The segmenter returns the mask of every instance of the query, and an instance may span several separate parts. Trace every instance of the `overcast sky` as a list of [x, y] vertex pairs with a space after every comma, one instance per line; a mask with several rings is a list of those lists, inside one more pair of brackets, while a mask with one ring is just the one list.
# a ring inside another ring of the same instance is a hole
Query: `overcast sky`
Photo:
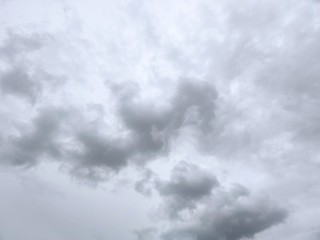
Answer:
[[120, 0], [0, 0], [0, 240], [272, 240], [279, 239], [302, 240], [320, 240], [320, 2], [316, 0]]

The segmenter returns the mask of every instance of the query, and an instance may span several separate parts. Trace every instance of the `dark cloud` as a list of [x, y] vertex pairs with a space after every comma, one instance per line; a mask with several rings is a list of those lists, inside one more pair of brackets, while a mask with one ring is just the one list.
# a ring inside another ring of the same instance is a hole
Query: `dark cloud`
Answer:
[[128, 158], [131, 153], [130, 147], [123, 145], [121, 141], [117, 140], [112, 140], [104, 137], [95, 132], [81, 132], [76, 134], [76, 138], [80, 145], [80, 153], [74, 153], [74, 157], [81, 163], [80, 165], [84, 167], [106, 167], [117, 171], [127, 165]]
[[38, 82], [29, 75], [26, 70], [22, 67], [18, 67], [18, 68], [13, 69], [10, 71], [6, 72], [1, 76], [0, 77], [0, 84], [1, 90], [3, 94], [10, 94], [20, 96], [25, 98], [32, 102], [34, 102], [37, 95], [41, 90], [41, 87], [40, 82]]
[[62, 153], [62, 146], [58, 143], [59, 129], [65, 114], [61, 109], [47, 107], [40, 110], [38, 116], [33, 119], [31, 125], [22, 127], [17, 136], [9, 136], [1, 152], [2, 158], [6, 163], [10, 163], [16, 165], [32, 165], [40, 161], [42, 157], [50, 157], [58, 160]]
[[202, 197], [206, 195], [209, 195], [213, 187], [218, 184], [217, 180], [209, 174], [205, 172], [203, 172], [194, 165], [189, 164], [185, 162], [175, 168], [171, 181], [166, 183], [160, 183], [159, 188], [160, 193], [165, 196], [176, 196], [181, 197], [187, 199], [197, 199]]
[[213, 175], [194, 165], [183, 162], [177, 165], [173, 170], [171, 181], [159, 181], [157, 187], [159, 193], [163, 200], [162, 208], [168, 217], [169, 230], [162, 233], [162, 238], [168, 240], [180, 240], [184, 239], [205, 240], [237, 240], [246, 237], [251, 238], [256, 234], [284, 221], [288, 214], [287, 210], [273, 203], [268, 197], [256, 196], [251, 195], [248, 189], [239, 184], [235, 184], [230, 188], [219, 185], [216, 179]]
[[22, 55], [27, 52], [30, 52], [38, 50], [44, 46], [46, 40], [48, 40], [49, 36], [44, 34], [39, 34], [35, 33], [31, 34], [25, 34], [12, 31], [7, 31], [7, 37], [3, 42], [2, 46], [0, 48], [0, 56], [4, 57], [7, 61], [11, 62], [15, 62], [18, 61], [21, 56]]
[[[109, 170], [117, 172], [131, 163], [136, 164], [142, 164], [166, 153], [170, 145], [170, 141], [178, 134], [182, 127], [188, 124], [192, 124], [200, 133], [207, 133], [211, 131], [214, 114], [214, 100], [217, 98], [215, 89], [212, 85], [208, 83], [185, 80], [180, 83], [169, 103], [166, 107], [158, 107], [157, 105], [140, 102], [136, 99], [138, 94], [135, 88], [125, 89], [117, 88], [119, 89], [112, 88], [119, 93], [118, 111], [120, 123], [123, 127], [123, 131], [127, 133], [125, 139], [118, 136], [108, 136], [108, 130], [101, 126], [104, 129], [98, 132], [95, 125], [92, 129], [86, 129], [89, 124], [86, 119], [82, 118], [84, 129], [78, 128], [72, 132], [72, 137], [78, 147], [68, 152], [74, 161], [75, 166], [78, 172], [84, 171], [86, 175], [95, 175], [95, 172], [101, 172], [101, 169]], [[190, 111], [196, 113], [193, 122], [186, 123]], [[144, 180], [136, 185], [137, 189], [143, 191]]]
[[163, 235], [163, 239], [185, 239], [208, 240], [236, 240], [244, 238], [252, 238], [256, 234], [282, 222], [287, 218], [287, 211], [272, 204], [265, 200], [256, 201], [247, 203], [246, 202], [242, 203], [241, 201], [215, 208], [214, 203], [204, 212], [200, 216], [196, 223], [181, 227], [177, 229], [173, 229], [167, 233]]
[[186, 115], [191, 113], [195, 114], [195, 118], [193, 119], [193, 123], [198, 126], [202, 133], [211, 132], [213, 125], [215, 105], [215, 101], [217, 97], [217, 93], [215, 87], [211, 84], [207, 82], [197, 82], [186, 79], [182, 79], [181, 83], [178, 87], [177, 91], [171, 103], [172, 107], [171, 113], [173, 117], [173, 125], [177, 128], [181, 127], [181, 126], [186, 119]]
[[172, 137], [176, 136], [183, 126], [187, 124], [193, 125], [203, 134], [212, 132], [215, 106], [215, 102], [217, 95], [215, 88], [210, 83], [187, 79], [182, 79], [176, 90], [174, 95], [166, 106], [161, 106], [161, 104], [139, 102], [136, 98], [137, 93], [131, 88], [129, 93], [126, 92], [124, 97], [120, 99], [119, 114], [125, 125], [132, 134], [135, 144], [135, 152], [139, 155], [143, 155], [158, 154], [166, 150]]
[[180, 162], [173, 170], [172, 175], [170, 181], [157, 181], [156, 186], [159, 193], [165, 199], [166, 203], [166, 207], [171, 218], [172, 217], [177, 217], [182, 210], [187, 209], [191, 209], [195, 207], [198, 201], [205, 197], [210, 197], [212, 189], [219, 186], [217, 179], [210, 173], [200, 168], [195, 165], [184, 162]]
[[[68, 118], [63, 121], [65, 128], [63, 133], [59, 127], [63, 118], [57, 110], [49, 108], [45, 110], [41, 110], [31, 124], [33, 129], [20, 132], [20, 136], [8, 140], [9, 147], [4, 151], [7, 160], [16, 164], [22, 164], [35, 163], [44, 153], [55, 159], [55, 157], [64, 159], [73, 166], [75, 172], [85, 171], [87, 175], [95, 175], [94, 172], [100, 172], [104, 169], [118, 172], [122, 168], [126, 167], [129, 163], [140, 164], [166, 153], [171, 141], [187, 123], [202, 133], [206, 133], [211, 131], [214, 114], [214, 101], [216, 97], [215, 89], [208, 83], [185, 80], [179, 84], [167, 107], [161, 108], [135, 101], [134, 97], [119, 99], [119, 116], [120, 122], [124, 126], [123, 131], [127, 132], [126, 137], [112, 136], [108, 135], [108, 129], [105, 129], [103, 122], [97, 125], [88, 120], [85, 116], [77, 111], [69, 111]], [[19, 69], [2, 77], [3, 91], [10, 92], [32, 99], [34, 98], [40, 86], [23, 71]], [[181, 187], [181, 193], [199, 195], [211, 188], [211, 181], [204, 177], [199, 184], [204, 184], [202, 189], [188, 189], [187, 183], [177, 183], [177, 190]], [[64, 146], [58, 144], [56, 138], [64, 133], [70, 141]], [[188, 116], [192, 111], [195, 115], [192, 122]], [[99, 132], [96, 127], [102, 128]], [[169, 186], [166, 191], [171, 191]], [[99, 117], [103, 113], [99, 112]]]
[[[143, 164], [167, 153], [171, 142], [178, 136], [184, 126], [192, 127], [201, 135], [210, 133], [213, 125], [216, 94], [216, 90], [211, 84], [188, 79], [183, 79], [178, 85], [168, 103], [165, 107], [157, 107], [157, 103], [151, 104], [137, 101], [137, 92], [126, 92], [119, 99], [118, 106], [119, 122], [123, 127], [117, 135], [111, 135], [103, 120], [89, 120], [87, 116], [78, 109], [70, 107], [68, 111], [50, 107], [40, 109], [28, 128], [20, 130], [18, 135], [3, 140], [4, 146], [1, 154], [4, 162], [16, 165], [32, 165], [46, 158], [55, 159], [68, 166], [74, 175], [97, 181], [105, 179], [105, 177], [117, 172], [131, 164]], [[197, 183], [193, 186], [182, 174], [187, 173], [188, 168], [197, 168], [190, 166], [178, 169], [173, 184], [164, 184], [159, 188], [162, 194], [176, 198], [180, 193], [181, 206], [187, 205], [191, 208], [193, 200], [209, 193], [212, 187], [216, 184], [215, 180], [208, 175], [199, 172]], [[1, 81], [2, 91], [24, 97], [34, 101], [41, 88], [41, 84], [33, 79], [26, 73], [26, 69], [20, 68], [3, 76]], [[152, 176], [148, 175], [135, 185], [136, 190], [142, 192], [147, 195], [151, 195], [151, 187], [150, 183]], [[103, 112], [99, 111], [97, 119], [102, 119]]]

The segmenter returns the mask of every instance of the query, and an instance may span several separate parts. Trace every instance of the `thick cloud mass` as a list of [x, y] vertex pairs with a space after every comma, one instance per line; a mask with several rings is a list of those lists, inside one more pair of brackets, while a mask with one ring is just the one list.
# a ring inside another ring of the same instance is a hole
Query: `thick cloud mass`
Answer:
[[77, 139], [81, 144], [83, 148], [80, 154], [76, 154], [76, 152], [74, 157], [82, 161], [84, 165], [93, 166], [106, 166], [112, 169], [116, 170], [123, 167], [127, 164], [127, 159], [130, 154], [130, 149], [126, 146], [121, 146], [121, 141], [112, 141], [99, 136], [97, 133], [82, 132], [78, 134]]
[[247, 205], [236, 204], [223, 207], [226, 209], [216, 209], [210, 214], [211, 209], [207, 209], [208, 212], [201, 216], [198, 222], [193, 225], [179, 228], [170, 231], [164, 235], [164, 239], [179, 239], [216, 240], [234, 240], [241, 239], [245, 237], [251, 238], [255, 236], [255, 234], [267, 229], [272, 226], [282, 222], [285, 218], [287, 214], [285, 210], [273, 206], [263, 200], [262, 202], [251, 202]]
[[177, 196], [187, 200], [190, 199], [197, 199], [209, 194], [214, 186], [218, 183], [213, 177], [208, 174], [204, 172], [203, 173], [196, 168], [196, 166], [189, 165], [186, 163], [182, 163], [181, 165], [174, 169], [174, 173], [172, 181], [168, 183], [160, 183], [159, 188], [161, 194], [165, 196]]
[[320, 48], [319, 1], [309, 0], [220, 0], [170, 1], [94, 0], [89, 2], [73, 0], [12, 0], [0, 2], [0, 240], [103, 240], [242, 240], [247, 239], [268, 240], [279, 239], [302, 240], [319, 239], [320, 159], [320, 105], [319, 62]]
[[23, 164], [28, 165], [32, 165], [36, 163], [42, 159], [44, 155], [48, 155], [55, 159], [61, 157], [62, 146], [60, 146], [57, 140], [62, 119], [64, 115], [63, 111], [53, 108], [44, 108], [46, 109], [41, 109], [39, 115], [33, 119], [31, 126], [26, 126], [21, 129], [18, 136], [8, 137], [7, 147], [3, 148], [2, 156], [2, 160], [8, 163], [11, 163], [15, 165], [19, 165]]
[[25, 71], [22, 69], [15, 69], [3, 75], [1, 81], [1, 88], [4, 93], [10, 94], [14, 94], [16, 95], [25, 97], [30, 100], [33, 101], [35, 96], [40, 89], [36, 82], [32, 81]]
[[[176, 136], [184, 125], [188, 112], [193, 111], [197, 113], [193, 124], [200, 133], [210, 132], [212, 127], [214, 111], [214, 101], [216, 97], [215, 89], [210, 85], [206, 83], [198, 83], [187, 80], [187, 82], [182, 81], [179, 85], [172, 98], [167, 109], [157, 110], [157, 106], [148, 105], [144, 106], [144, 103], [135, 103], [134, 99], [127, 99], [120, 101], [119, 112], [119, 120], [124, 126], [124, 131], [129, 133], [127, 137], [121, 138], [118, 136], [108, 136], [108, 129], [102, 129], [106, 126], [101, 125], [101, 131], [91, 128], [87, 129], [92, 123], [82, 114], [77, 116], [81, 118], [76, 121], [72, 120], [72, 113], [67, 114], [67, 111], [77, 112], [73, 110], [51, 108], [40, 111], [32, 123], [33, 131], [29, 132], [27, 130], [18, 136], [12, 139], [8, 138], [8, 147], [4, 152], [3, 157], [6, 162], [11, 162], [14, 164], [31, 164], [35, 163], [43, 157], [43, 154], [48, 154], [54, 159], [68, 161], [69, 158], [73, 159], [72, 164], [76, 169], [81, 170], [81, 168], [92, 169], [102, 168], [117, 171], [127, 166], [129, 162], [134, 162], [149, 161], [156, 156], [163, 155], [169, 147], [170, 141]], [[64, 134], [72, 140], [62, 145], [57, 142], [57, 137]], [[64, 132], [61, 132], [60, 124], [64, 124]], [[27, 89], [23, 89], [23, 94], [27, 94]], [[65, 111], [65, 116], [59, 113]], [[80, 127], [74, 126], [81, 123]], [[76, 144], [76, 148], [70, 146]], [[19, 87], [24, 87], [17, 84], [15, 84]], [[16, 93], [20, 89], [15, 89]]]
[[164, 183], [160, 182], [158, 189], [159, 193], [164, 199], [164, 211], [168, 211], [170, 218], [176, 217], [178, 213], [184, 210], [187, 214], [182, 215], [178, 218], [174, 218], [170, 225], [175, 224], [175, 227], [170, 226], [168, 231], [162, 234], [162, 239], [186, 239], [207, 240], [211, 239], [218, 240], [236, 240], [245, 237], [253, 238], [256, 234], [284, 221], [288, 214], [288, 210], [278, 206], [271, 202], [268, 198], [261, 196], [252, 196], [246, 188], [240, 185], [236, 185], [229, 190], [224, 190], [213, 175], [205, 172], [195, 166], [184, 163], [180, 163], [173, 171], [171, 181]]
[[134, 148], [138, 155], [142, 155], [150, 153], [158, 154], [168, 146], [171, 137], [174, 137], [183, 126], [188, 115], [192, 113], [196, 115], [194, 121], [194, 125], [203, 133], [210, 132], [213, 124], [214, 116], [214, 102], [216, 98], [216, 92], [214, 87], [210, 84], [203, 82], [198, 83], [196, 80], [182, 79], [167, 107], [163, 107], [163, 109], [159, 106], [141, 102], [138, 102], [134, 99], [135, 95], [122, 99], [121, 103], [119, 107], [120, 111], [120, 116], [128, 130], [132, 133], [134, 140]]
[[210, 196], [211, 192], [213, 188], [219, 186], [216, 178], [207, 172], [198, 168], [197, 166], [182, 162], [174, 168], [171, 180], [168, 182], [157, 182], [157, 188], [161, 196], [165, 197], [168, 207], [169, 215], [172, 217], [176, 217], [180, 212], [186, 208], [194, 208], [199, 200], [206, 197]]

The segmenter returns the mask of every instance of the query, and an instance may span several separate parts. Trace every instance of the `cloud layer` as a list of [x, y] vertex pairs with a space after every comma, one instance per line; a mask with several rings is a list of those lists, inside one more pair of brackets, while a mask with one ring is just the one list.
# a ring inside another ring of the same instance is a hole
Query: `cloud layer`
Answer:
[[[319, 56], [319, 2], [312, 0], [270, 0], [182, 1], [109, 1], [95, 0], [90, 4], [73, 0], [61, 1], [14, 0], [0, 2], [0, 196], [0, 211], [6, 212], [0, 218], [0, 240], [23, 240], [24, 235], [36, 240], [50, 236], [55, 240], [74, 239], [204, 240], [285, 239], [302, 240], [317, 239], [319, 232], [319, 173], [320, 155], [318, 147], [320, 141]], [[78, 201], [60, 201], [57, 195]], [[91, 222], [81, 221], [80, 214], [89, 218]], [[30, 224], [25, 226], [20, 219], [30, 219]], [[28, 202], [38, 202], [29, 208]], [[8, 208], [11, 202], [16, 208]]]

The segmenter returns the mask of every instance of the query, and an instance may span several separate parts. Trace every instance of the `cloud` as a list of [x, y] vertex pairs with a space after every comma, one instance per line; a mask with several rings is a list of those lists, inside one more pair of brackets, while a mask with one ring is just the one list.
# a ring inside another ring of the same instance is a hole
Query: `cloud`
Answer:
[[219, 208], [215, 207], [213, 203], [209, 206], [205, 210], [194, 223], [188, 224], [185, 225], [176, 229], [172, 229], [163, 235], [163, 239], [177, 239], [218, 240], [236, 240], [244, 238], [252, 238], [257, 234], [273, 226], [283, 222], [287, 216], [286, 210], [280, 208], [265, 200], [245, 201], [241, 201], [237, 200]]
[[[148, 104], [137, 99], [138, 94], [135, 89], [117, 89], [119, 96], [117, 104], [118, 109], [119, 123], [123, 126], [120, 132], [126, 132], [125, 137], [115, 136], [107, 136], [108, 129], [105, 129], [102, 134], [95, 130], [77, 129], [74, 133], [74, 140], [79, 144], [79, 151], [70, 154], [75, 158], [78, 159], [77, 168], [96, 169], [100, 167], [114, 171], [118, 171], [130, 164], [143, 164], [156, 158], [164, 154], [168, 151], [171, 142], [179, 133], [182, 127], [190, 124], [194, 126], [200, 133], [204, 134], [211, 131], [214, 118], [214, 101], [217, 97], [215, 89], [211, 84], [203, 82], [199, 82], [188, 80], [182, 80], [175, 91], [168, 104], [164, 107], [159, 106], [155, 103]], [[192, 122], [187, 123], [188, 117], [192, 111], [195, 115]]]
[[[135, 236], [142, 239], [190, 239], [203, 240], [212, 239], [234, 240], [247, 238], [272, 239], [277, 236], [283, 239], [301, 238], [320, 220], [317, 206], [320, 158], [318, 147], [320, 141], [319, 60], [319, 5], [312, 0], [262, 1], [245, 0], [238, 4], [234, 0], [218, 1], [199, 0], [188, 3], [181, 1], [148, 1], [137, 3], [130, 1], [109, 1], [95, 0], [89, 4], [82, 1], [27, 1], [13, 0], [2, 5], [0, 21], [3, 28], [0, 32], [0, 114], [1, 122], [0, 145], [0, 162], [21, 169], [21, 166], [39, 166], [27, 171], [35, 171], [44, 165], [56, 164], [79, 178], [88, 178], [108, 188], [125, 178], [127, 184], [122, 186], [117, 200], [127, 201], [129, 206], [135, 200], [143, 205], [141, 212], [154, 206], [161, 211], [155, 218], [162, 218], [153, 225], [158, 231], [142, 230]], [[118, 209], [101, 201], [100, 209], [114, 210], [115, 214], [131, 215], [129, 210]], [[52, 84], [61, 77], [66, 81], [53, 91]], [[297, 214], [293, 216], [288, 211], [288, 205], [294, 205]], [[170, 176], [171, 166], [181, 159], [187, 161], [176, 166]], [[144, 216], [143, 220], [149, 227], [154, 219]], [[242, 183], [230, 190], [230, 182]], [[137, 213], [134, 218], [132, 225], [138, 222]], [[123, 224], [115, 224], [123, 232]], [[103, 225], [102, 232], [111, 227]], [[72, 204], [71, 208], [80, 213]]]
[[285, 221], [289, 213], [287, 209], [280, 206], [272, 201], [266, 196], [252, 195], [249, 190], [239, 184], [235, 184], [230, 187], [222, 185], [216, 179], [213, 174], [189, 163], [181, 162], [172, 170], [170, 181], [158, 181], [156, 187], [162, 199], [161, 209], [167, 214], [164, 215], [169, 227], [160, 234], [160, 238], [168, 240], [181, 239], [186, 239], [207, 240], [211, 239], [218, 240], [237, 240], [245, 237], [252, 238], [257, 234], [269, 228]]
[[95, 132], [84, 132], [76, 133], [76, 139], [81, 145], [79, 153], [73, 153], [74, 157], [75, 158], [82, 163], [79, 164], [85, 167], [106, 167], [115, 170], [119, 170], [127, 165], [128, 158], [131, 153], [130, 148], [126, 145], [122, 146], [120, 139], [112, 140], [99, 135], [99, 133]]
[[204, 171], [202, 172], [197, 166], [193, 165], [183, 162], [174, 168], [174, 172], [171, 181], [166, 183], [160, 183], [159, 188], [160, 193], [165, 196], [180, 196], [185, 199], [196, 199], [200, 198], [209, 194], [214, 186], [218, 184], [217, 180], [212, 176]]
[[26, 70], [21, 67], [12, 70], [2, 75], [0, 82], [1, 90], [3, 94], [11, 94], [24, 97], [32, 102], [35, 102], [35, 98], [39, 91], [41, 91], [41, 85], [36, 81], [30, 77], [26, 71]]
[[153, 190], [153, 185], [156, 177], [154, 172], [149, 169], [145, 169], [143, 175], [143, 177], [135, 183], [134, 187], [136, 191], [142, 194], [147, 197], [151, 197]]
[[157, 230], [154, 228], [143, 228], [145, 229], [137, 230], [134, 232], [136, 234], [137, 238], [137, 240], [148, 240], [154, 238], [154, 235]]
[[[130, 164], [143, 164], [166, 153], [172, 140], [178, 136], [184, 126], [192, 126], [201, 134], [206, 134], [211, 131], [214, 118], [214, 102], [216, 98], [216, 92], [214, 87], [208, 83], [186, 80], [180, 82], [169, 102], [167, 107], [163, 108], [136, 101], [132, 95], [131, 99], [119, 98], [117, 111], [124, 135], [120, 134], [112, 135], [103, 120], [95, 122], [91, 120], [74, 105], [67, 108], [44, 108], [39, 110], [36, 117], [31, 121], [31, 129], [21, 131], [19, 136], [8, 138], [6, 150], [2, 154], [8, 163], [32, 165], [42, 160], [45, 155], [71, 166], [74, 173], [81, 175], [96, 176], [98, 180], [100, 173], [111, 171], [117, 172]], [[16, 94], [21, 93], [33, 99], [37, 87], [26, 81], [32, 81], [22, 72], [15, 73], [19, 78], [9, 76], [5, 78], [5, 91], [14, 90]], [[99, 112], [97, 119], [101, 118], [103, 113]], [[189, 116], [194, 113], [193, 119]], [[58, 142], [65, 141], [64, 145]]]
[[25, 99], [35, 105], [37, 99], [42, 92], [46, 83], [54, 83], [58, 81], [58, 77], [51, 74], [41, 67], [38, 60], [32, 58], [43, 48], [50, 42], [50, 38], [48, 34], [38, 34], [34, 33], [28, 34], [19, 33], [12, 31], [7, 31], [7, 35], [2, 46], [0, 46], [0, 63], [2, 63], [4, 67], [0, 71], [0, 88], [3, 95], [12, 95], [20, 98], [20, 97]]
[[155, 103], [142, 102], [137, 99], [137, 93], [125, 93], [124, 97], [119, 102], [119, 114], [125, 125], [132, 134], [135, 139], [136, 145], [136, 152], [147, 153], [158, 153], [168, 146], [172, 137], [176, 136], [181, 128], [187, 124], [193, 125], [203, 134], [212, 132], [215, 107], [215, 101], [217, 97], [216, 91], [213, 85], [207, 82], [200, 82], [195, 79], [181, 79], [176, 89], [174, 94], [165, 106]]
[[48, 35], [43, 35], [35, 33], [34, 33], [27, 35], [10, 30], [7, 30], [7, 37], [4, 42], [4, 43], [0, 48], [0, 56], [4, 57], [7, 61], [12, 63], [21, 60], [22, 57], [23, 59], [23, 54], [26, 53], [36, 51], [40, 49], [44, 46], [45, 42], [48, 38]]
[[180, 212], [187, 208], [190, 209], [195, 208], [197, 202], [203, 198], [211, 196], [211, 192], [214, 188], [219, 186], [217, 179], [211, 174], [195, 165], [185, 162], [180, 162], [173, 170], [172, 175], [170, 181], [156, 181], [156, 187], [160, 195], [165, 198], [166, 206], [170, 216], [174, 218], [178, 216]]
[[65, 114], [61, 109], [48, 107], [39, 110], [38, 116], [33, 119], [30, 126], [23, 126], [17, 136], [8, 136], [1, 152], [2, 158], [5, 163], [16, 165], [22, 165], [31, 166], [37, 163], [47, 156], [56, 159], [60, 159], [62, 152], [62, 146], [59, 144], [58, 139], [60, 131], [59, 130]]

